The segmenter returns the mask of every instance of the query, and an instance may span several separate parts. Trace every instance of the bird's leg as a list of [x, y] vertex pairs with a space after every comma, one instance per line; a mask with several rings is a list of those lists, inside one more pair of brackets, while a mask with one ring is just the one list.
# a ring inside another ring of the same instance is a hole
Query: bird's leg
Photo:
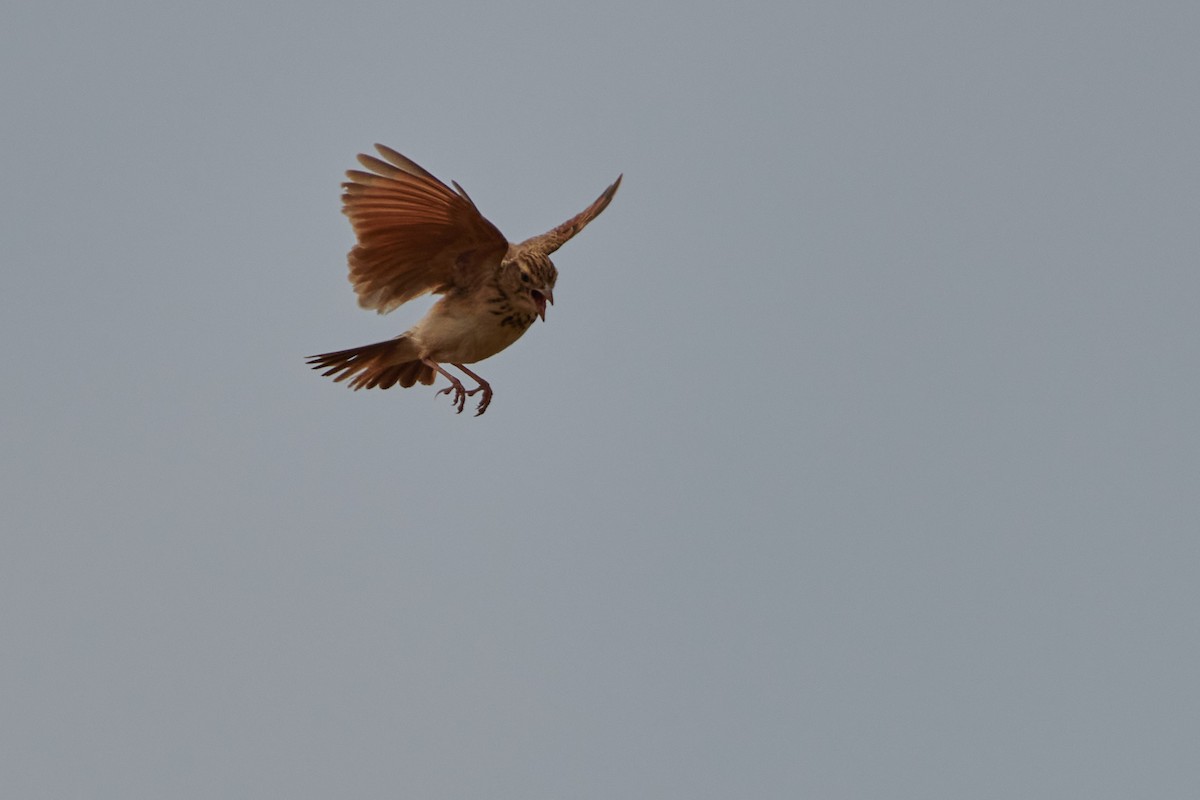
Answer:
[[479, 376], [461, 364], [455, 362], [453, 365], [476, 381], [479, 385], [474, 389], [466, 393], [471, 396], [482, 391], [483, 395], [477, 409], [476, 416], [482, 415], [490, 404], [493, 394], [490, 384]]
[[427, 358], [423, 358], [421, 362], [432, 368], [445, 377], [451, 382], [451, 386], [442, 389], [437, 394], [445, 394], [449, 395], [453, 392], [452, 400], [452, 404], [457, 405], [457, 414], [463, 411], [466, 397], [468, 394], [460, 380], [444, 369], [437, 363]]

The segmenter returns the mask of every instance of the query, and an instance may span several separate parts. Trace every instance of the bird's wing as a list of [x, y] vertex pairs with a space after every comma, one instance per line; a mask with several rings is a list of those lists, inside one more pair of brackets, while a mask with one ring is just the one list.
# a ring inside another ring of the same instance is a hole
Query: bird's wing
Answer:
[[548, 232], [531, 238], [518, 245], [518, 249], [549, 255], [582, 230], [585, 226], [602, 212], [610, 203], [621, 183], [622, 175], [611, 185], [586, 209]]
[[504, 257], [509, 244], [499, 230], [483, 216], [463, 190], [454, 191], [400, 153], [379, 144], [375, 146], [384, 160], [360, 153], [357, 160], [370, 171], [348, 170], [348, 182], [343, 184], [343, 211], [350, 219], [358, 240], [349, 255], [350, 277], [362, 307], [385, 313], [424, 293], [441, 293], [475, 284]]

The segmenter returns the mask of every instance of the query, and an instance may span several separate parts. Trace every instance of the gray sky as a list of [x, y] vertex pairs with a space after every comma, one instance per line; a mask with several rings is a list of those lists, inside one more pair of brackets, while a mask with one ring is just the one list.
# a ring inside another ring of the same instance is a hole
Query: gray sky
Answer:
[[[8, 378], [1, 383], [0, 782], [16, 798], [1063, 798], [1194, 797], [1199, 790], [1200, 324], [1199, 6], [1194, 3], [645, 3], [249, 3], [203, 3], [13, 4], [0, 25], [1, 317]], [[585, 207], [620, 171], [627, 177], [611, 208], [558, 254], [557, 306], [514, 347], [477, 367], [497, 391], [486, 417], [457, 416], [431, 388], [353, 393], [308, 371], [302, 357], [397, 335], [426, 305], [381, 317], [358, 309], [344, 271], [351, 230], [339, 211], [340, 174], [377, 140], [393, 146], [445, 180], [456, 179], [511, 240], [542, 232]]]

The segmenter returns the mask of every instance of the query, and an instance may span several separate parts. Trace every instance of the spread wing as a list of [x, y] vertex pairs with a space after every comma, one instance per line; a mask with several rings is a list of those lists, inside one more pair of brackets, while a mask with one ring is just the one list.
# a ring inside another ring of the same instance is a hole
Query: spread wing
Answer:
[[392, 149], [376, 144], [382, 159], [360, 153], [357, 160], [370, 171], [350, 170], [343, 186], [343, 212], [349, 217], [359, 242], [349, 253], [350, 278], [362, 306], [385, 314], [409, 300], [429, 292], [442, 293], [479, 282], [505, 255], [509, 243], [496, 227], [482, 216], [472, 201], [458, 185], [452, 190], [418, 165]]
[[518, 245], [519, 250], [535, 252], [545, 255], [549, 255], [578, 233], [604, 210], [610, 203], [621, 183], [622, 175], [611, 185], [586, 209], [548, 232], [531, 238]]

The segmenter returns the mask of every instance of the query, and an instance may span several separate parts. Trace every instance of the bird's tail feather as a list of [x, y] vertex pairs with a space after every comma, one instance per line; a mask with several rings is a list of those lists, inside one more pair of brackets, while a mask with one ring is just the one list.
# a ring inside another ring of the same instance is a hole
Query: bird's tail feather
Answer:
[[314, 369], [325, 370], [322, 375], [333, 377], [336, 383], [352, 378], [349, 384], [352, 389], [371, 388], [387, 389], [396, 384], [406, 388], [418, 383], [428, 385], [433, 383], [437, 373], [432, 368], [420, 360], [416, 346], [406, 335], [398, 338], [350, 349], [322, 354], [308, 357], [307, 363]]

